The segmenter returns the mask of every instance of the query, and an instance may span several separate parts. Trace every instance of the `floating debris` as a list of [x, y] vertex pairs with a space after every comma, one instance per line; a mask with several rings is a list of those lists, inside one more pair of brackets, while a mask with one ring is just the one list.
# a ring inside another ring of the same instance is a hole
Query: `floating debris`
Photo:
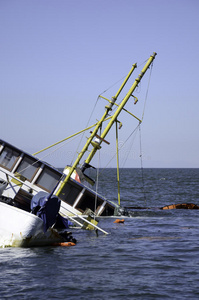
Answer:
[[124, 219], [117, 219], [113, 222], [116, 223], [124, 223]]
[[195, 204], [191, 203], [184, 203], [182, 204], [174, 204], [162, 207], [161, 209], [165, 209], [163, 210], [168, 209], [199, 209], [199, 206]]

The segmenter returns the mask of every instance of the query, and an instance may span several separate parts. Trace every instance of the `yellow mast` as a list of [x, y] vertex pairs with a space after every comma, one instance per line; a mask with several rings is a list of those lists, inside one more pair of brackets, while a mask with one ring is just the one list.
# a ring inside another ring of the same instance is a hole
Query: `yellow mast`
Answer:
[[[59, 189], [56, 194], [58, 196], [59, 196], [63, 189], [65, 185], [68, 180], [79, 163], [79, 162], [84, 154], [87, 150], [93, 139], [97, 133], [98, 129], [99, 129], [106, 118], [109, 112], [110, 111], [111, 111], [113, 106], [122, 90], [130, 77], [134, 70], [137, 66], [138, 65], [134, 64], [133, 65], [130, 71], [126, 77], [124, 81], [116, 94], [112, 99], [111, 103], [105, 107], [106, 109], [105, 113], [104, 114], [91, 134], [82, 150], [79, 154], [76, 160], [73, 165], [70, 169], [68, 174], [62, 183]], [[95, 146], [97, 146], [96, 144]], [[94, 143], [93, 144], [94, 146]]]
[[83, 156], [87, 150], [90, 144], [92, 144], [93, 148], [85, 162], [85, 163], [89, 164], [95, 154], [97, 150], [101, 148], [101, 144], [107, 134], [123, 108], [138, 85], [145, 73], [152, 63], [155, 58], [156, 54], [155, 51], [150, 57], [139, 75], [138, 78], [136, 78], [134, 83], [125, 97], [118, 107], [116, 111], [111, 118], [108, 124], [102, 134], [100, 138], [96, 141], [92, 142], [93, 138], [96, 136], [97, 132], [101, 126], [107, 116], [109, 112], [112, 108], [114, 104], [129, 78], [134, 70], [137, 66], [136, 64], [133, 65], [129, 73], [118, 91], [114, 97], [112, 97], [112, 100], [109, 105], [105, 107], [106, 109], [105, 113], [104, 114], [91, 134], [82, 150], [79, 154], [76, 160], [73, 165], [70, 169], [68, 174], [63, 181], [61, 185], [56, 194], [58, 197], [62, 192], [64, 187], [67, 182]]
[[[118, 107], [116, 111], [113, 115], [111, 119], [101, 135], [101, 139], [103, 139], [104, 139], [107, 134], [115, 121], [123, 108], [138, 85], [145, 73], [152, 63], [155, 58], [156, 54], [154, 51], [153, 55], [151, 55], [144, 67], [132, 86], [127, 94], [124, 98], [120, 105]], [[85, 162], [89, 164], [95, 154], [100, 145], [102, 141], [103, 140], [101, 140], [97, 146], [94, 146], [94, 147], [88, 157]]]

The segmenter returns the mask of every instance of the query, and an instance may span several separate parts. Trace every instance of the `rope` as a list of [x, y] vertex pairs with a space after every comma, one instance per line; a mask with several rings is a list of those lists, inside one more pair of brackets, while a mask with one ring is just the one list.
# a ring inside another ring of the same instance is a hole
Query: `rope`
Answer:
[[[81, 143], [85, 134], [85, 131], [82, 135], [82, 136], [77, 147], [76, 152], [74, 152], [74, 155], [71, 161], [71, 165], [73, 165], [73, 162], [76, 155], [76, 153], [78, 153], [80, 146]], [[93, 114], [97, 104], [99, 97], [100, 96], [98, 96], [93, 108], [89, 118], [87, 122], [86, 128], [87, 128]]]
[[142, 117], [142, 121], [143, 121], [145, 109], [146, 107], [146, 102], [148, 95], [149, 88], [151, 77], [153, 65], [153, 64], [152, 62], [149, 76], [148, 84], [145, 97], [144, 105]]
[[[109, 90], [114, 86], [124, 79], [125, 77], [126, 79], [126, 75], [124, 76], [116, 82], [109, 87], [101, 93], [99, 94], [101, 95], [105, 93]], [[99, 98], [99, 97], [98, 96], [98, 98]]]
[[[99, 172], [100, 158], [100, 151], [98, 151], [98, 164], [97, 169], [96, 184], [96, 188], [95, 192], [96, 190], [95, 199], [95, 206], [94, 211], [96, 211], [97, 207], [97, 196], [99, 181]], [[95, 213], [94, 215], [94, 221], [95, 219]]]
[[139, 68], [143, 65], [147, 63], [146, 62], [149, 60], [147, 58], [146, 60], [139, 64], [137, 68]]
[[[99, 181], [99, 172], [100, 160], [101, 162], [100, 157], [100, 153], [102, 152], [98, 151], [98, 164], [97, 168], [96, 181], [96, 187], [95, 192], [96, 190], [95, 199], [95, 206], [94, 211], [96, 211], [97, 207], [97, 196]], [[100, 136], [101, 134], [101, 129], [103, 128], [100, 128]], [[94, 221], [95, 219], [95, 213], [94, 215]]]
[[147, 206], [147, 202], [146, 198], [145, 187], [144, 177], [143, 164], [142, 153], [142, 149], [141, 134], [141, 127], [139, 123], [140, 142], [140, 153], [141, 165], [141, 169], [142, 185], [143, 194], [144, 196], [145, 206]]
[[[122, 148], [123, 148], [126, 143], [134, 133], [138, 133], [137, 132], [139, 125], [138, 125], [124, 142], [118, 149], [119, 152]], [[100, 174], [100, 176], [102, 172], [103, 174], [104, 168], [105, 170], [114, 158], [115, 158], [116, 154], [115, 152], [114, 155], [112, 157], [103, 169], [101, 170]], [[127, 159], [128, 158], [126, 158], [125, 163]], [[124, 163], [123, 166], [124, 168]]]
[[[119, 82], [125, 78], [126, 78], [126, 75], [124, 76], [109, 87], [101, 93], [99, 94], [101, 95], [108, 91], [109, 90], [114, 86], [119, 83]], [[140, 65], [136, 67], [139, 68], [143, 65], [149, 60], [147, 58], [146, 60], [139, 64]]]
[[[134, 138], [130, 147], [130, 150], [131, 150], [134, 143], [134, 139], [135, 140], [139, 125], [139, 123], [137, 126], [129, 136], [126, 140], [122, 146], [119, 150], [123, 147], [125, 143], [129, 140], [131, 136], [135, 133], [135, 134]], [[129, 155], [129, 153], [132, 151], [128, 151], [127, 154], [125, 161], [124, 159], [123, 168], [124, 166], [125, 165]]]

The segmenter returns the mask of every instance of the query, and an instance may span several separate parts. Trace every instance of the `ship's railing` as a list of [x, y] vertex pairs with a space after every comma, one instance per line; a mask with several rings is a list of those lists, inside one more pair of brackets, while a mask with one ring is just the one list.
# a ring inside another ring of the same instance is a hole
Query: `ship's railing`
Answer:
[[[64, 209], [71, 213], [73, 215], [74, 215], [80, 219], [84, 222], [90, 225], [95, 228], [95, 229], [100, 231], [104, 233], [104, 234], [108, 234], [109, 233], [105, 231], [98, 226], [94, 224], [85, 218], [77, 214], [72, 210], [71, 210], [68, 208], [64, 207]], [[74, 218], [75, 217], [69, 216], [67, 215], [66, 217], [68, 218], [78, 225], [82, 228], [84, 225]], [[14, 179], [15, 179], [15, 176], [14, 176], [10, 174], [8, 175], [5, 171], [1, 169], [1, 172], [5, 173], [7, 178], [7, 182], [9, 185], [9, 178], [7, 177], [10, 177]], [[26, 184], [26, 183], [18, 178], [17, 177], [17, 181], [29, 188], [30, 188], [30, 185]], [[32, 186], [31, 185], [31, 189], [35, 191], [35, 192], [39, 192], [36, 189], [32, 188]]]

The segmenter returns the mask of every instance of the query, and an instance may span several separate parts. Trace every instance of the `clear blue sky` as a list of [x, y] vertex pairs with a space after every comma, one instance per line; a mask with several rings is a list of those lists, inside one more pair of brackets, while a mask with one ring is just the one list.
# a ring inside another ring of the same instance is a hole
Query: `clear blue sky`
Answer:
[[[98, 95], [128, 73], [133, 63], [141, 64], [155, 51], [157, 55], [154, 63], [142, 130], [143, 167], [199, 167], [199, 139], [198, 135], [199, 125], [199, 33], [199, 0], [40, 0], [0, 0], [0, 66], [1, 138], [31, 153], [41, 149], [78, 131], [86, 126]], [[56, 166], [63, 166], [70, 163], [78, 141], [61, 149], [61, 154], [56, 153], [48, 160]], [[124, 115], [120, 117], [124, 127], [120, 130], [120, 144], [124, 141], [121, 134], [133, 129], [138, 122]], [[138, 167], [139, 150], [133, 149], [125, 167]], [[104, 112], [103, 106], [107, 103], [100, 103], [90, 124], [94, 123]], [[101, 166], [104, 166], [108, 156], [113, 151], [111, 146], [102, 152]], [[144, 97], [140, 94], [141, 98], [135, 108], [131, 103], [128, 107], [134, 114], [143, 105]], [[117, 90], [117, 85], [107, 96], [113, 96]], [[149, 71], [145, 81], [141, 86], [143, 90], [148, 81]], [[108, 166], [115, 166], [114, 161]]]

